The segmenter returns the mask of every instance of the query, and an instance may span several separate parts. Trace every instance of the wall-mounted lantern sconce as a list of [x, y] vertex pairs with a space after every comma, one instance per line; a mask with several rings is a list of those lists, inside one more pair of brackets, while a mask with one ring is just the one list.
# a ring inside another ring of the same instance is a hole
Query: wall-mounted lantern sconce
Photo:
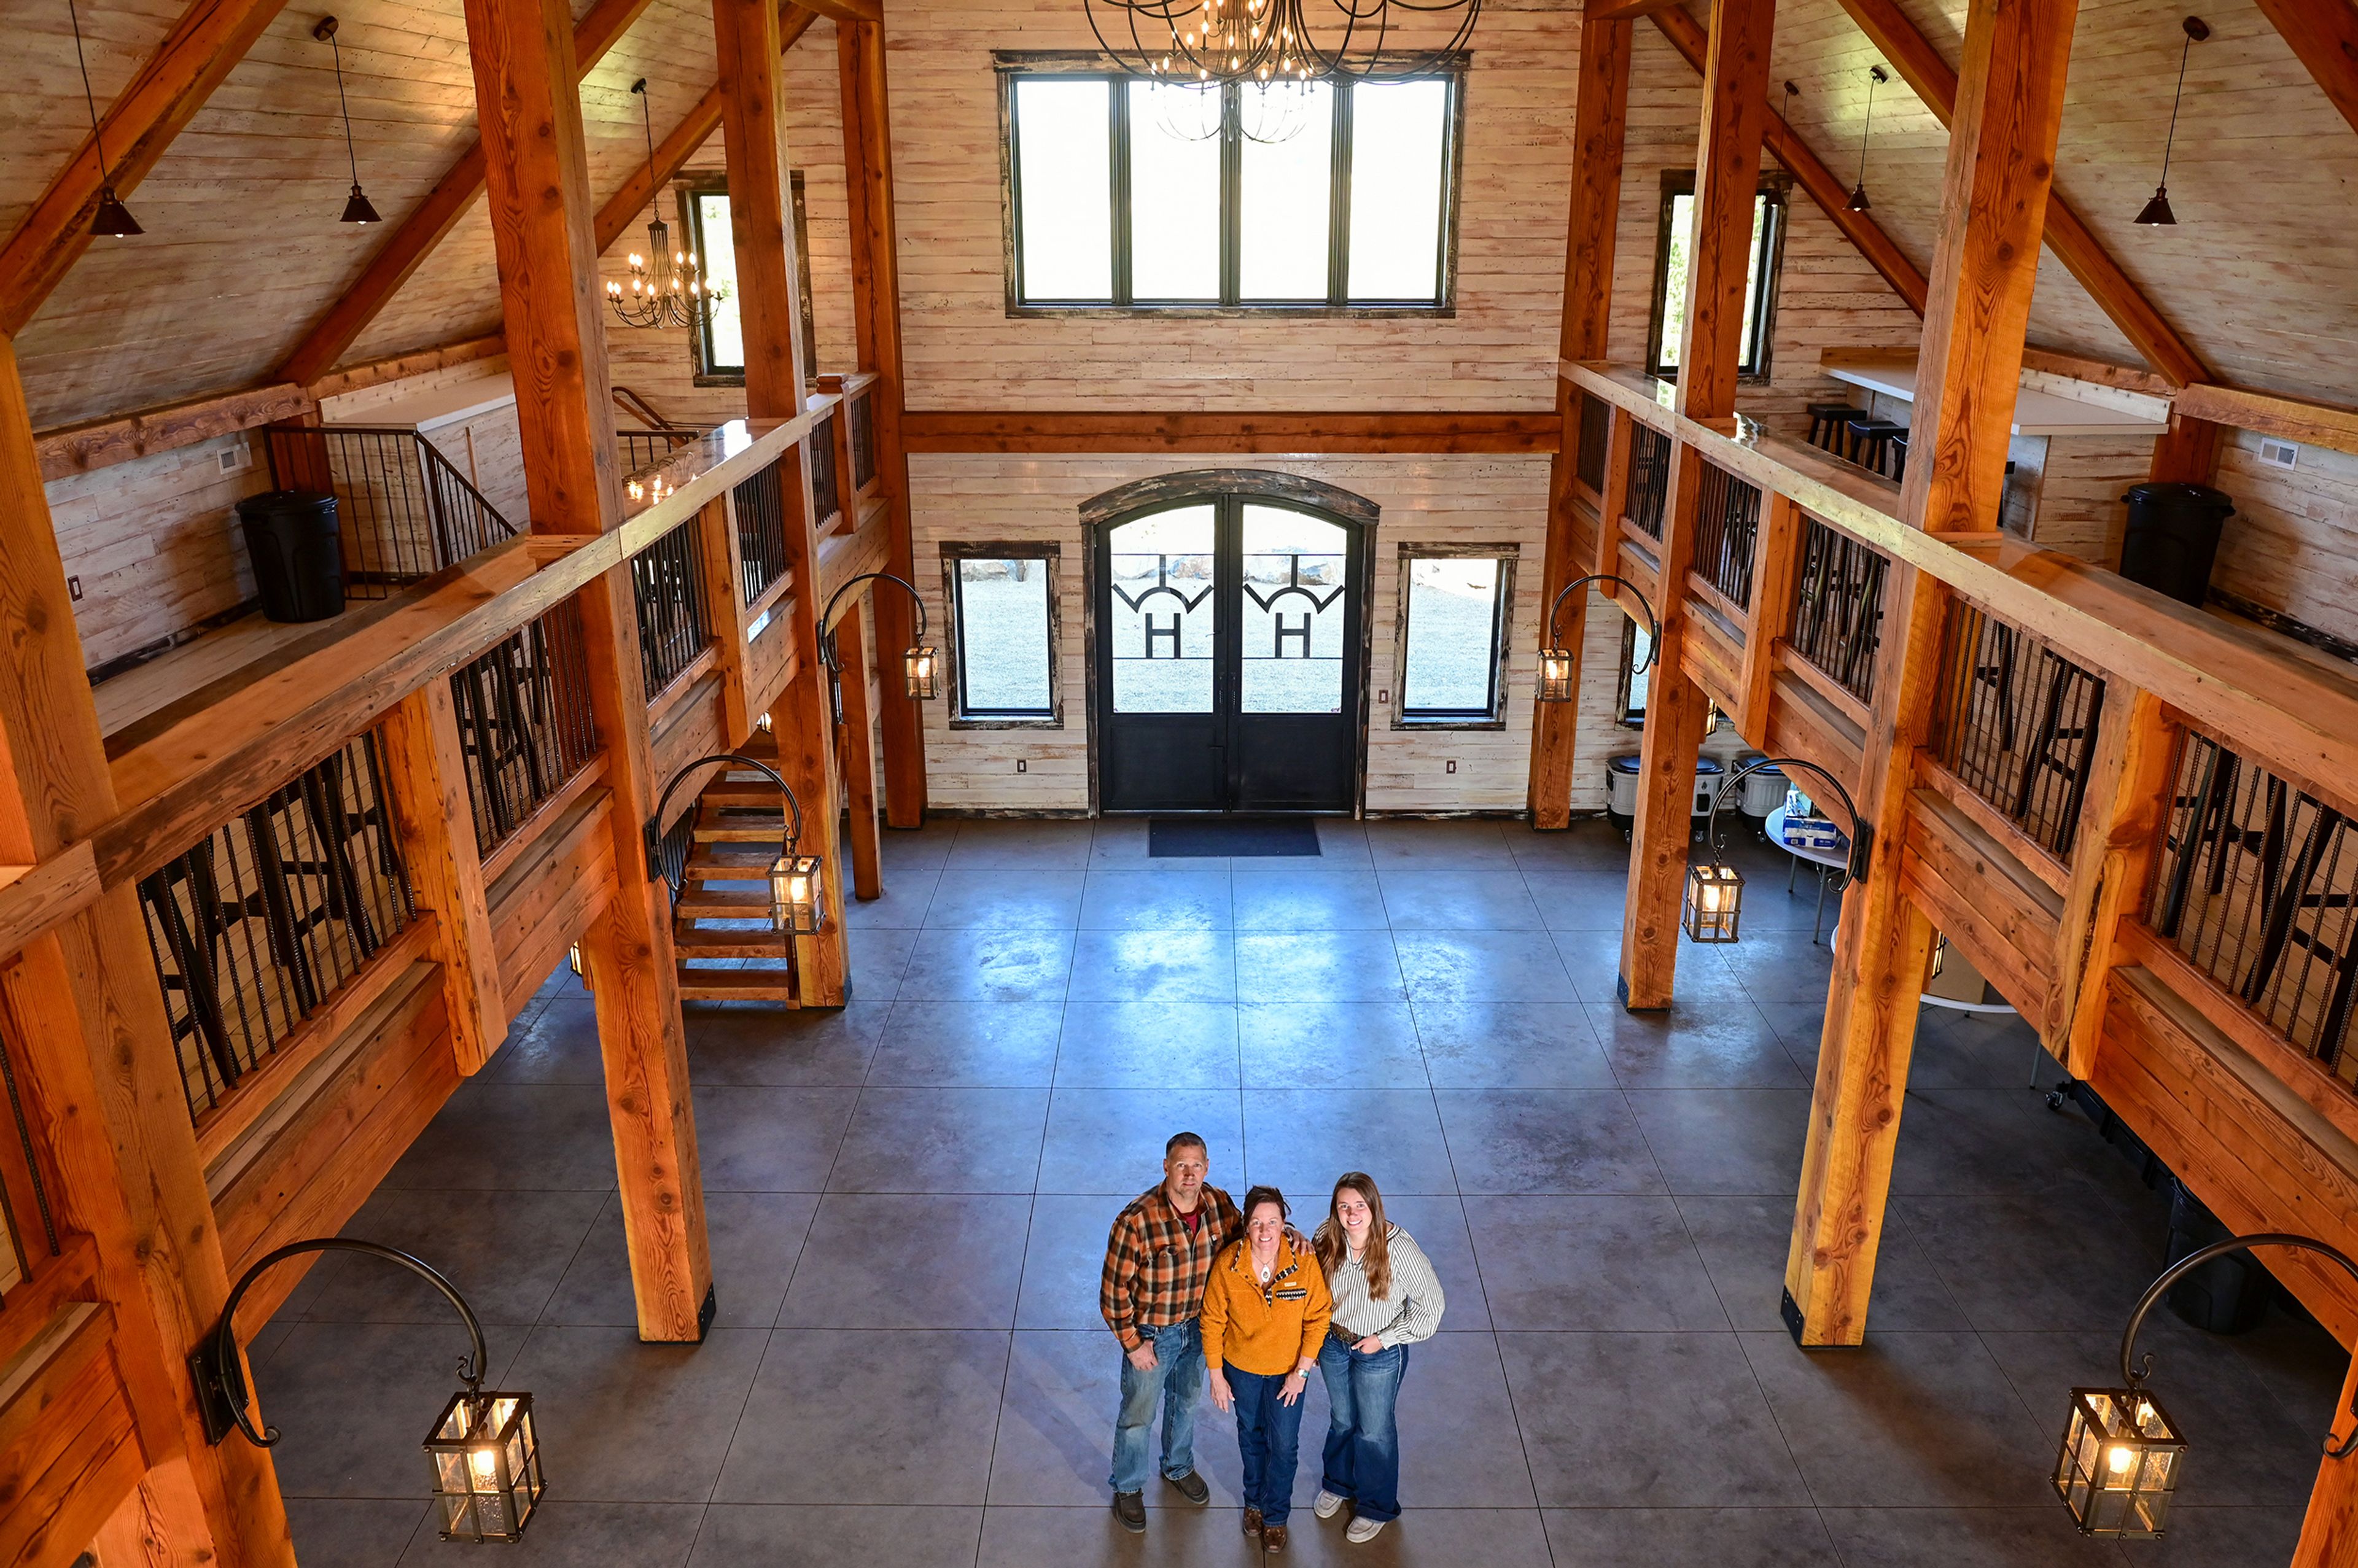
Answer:
[[649, 879], [665, 880], [676, 903], [680, 896], [686, 868], [685, 844], [676, 844], [661, 827], [670, 797], [688, 776], [712, 763], [730, 763], [757, 771], [777, 787], [784, 800], [780, 851], [765, 873], [771, 888], [771, 919], [774, 930], [788, 935], [816, 935], [823, 927], [826, 914], [823, 859], [798, 851], [803, 823], [798, 799], [776, 770], [762, 760], [738, 753], [716, 753], [699, 757], [683, 765], [665, 785], [654, 817], [644, 827]]
[[1841, 802], [1849, 819], [1850, 858], [1844, 872], [1852, 881], [1865, 878], [1870, 863], [1872, 834], [1840, 781], [1813, 763], [1789, 757], [1761, 757], [1727, 775], [1714, 801], [1707, 826], [1707, 840], [1713, 856], [1707, 862], [1690, 864], [1682, 922], [1691, 940], [1703, 945], [1737, 942], [1744, 878], [1725, 858], [1725, 847], [1716, 829], [1720, 812], [1731, 796], [1740, 797], [1740, 784], [1749, 774], [1771, 767], [1803, 770], [1824, 780]]
[[938, 650], [925, 642], [927, 621], [924, 600], [913, 584], [893, 574], [877, 572], [861, 574], [845, 581], [830, 598], [821, 617], [820, 654], [828, 672], [831, 707], [834, 722], [840, 725], [844, 719], [841, 676], [842, 667], [833, 627], [837, 607], [847, 593], [864, 581], [880, 580], [894, 583], [908, 593], [916, 609], [915, 643], [903, 651], [905, 697], [914, 700], [931, 699], [937, 695]]
[[246, 1271], [230, 1292], [217, 1325], [189, 1357], [205, 1435], [216, 1446], [234, 1429], [258, 1447], [273, 1447], [282, 1437], [276, 1427], [254, 1428], [248, 1413], [249, 1392], [234, 1327], [237, 1310], [249, 1287], [272, 1266], [293, 1256], [333, 1250], [355, 1252], [399, 1264], [432, 1283], [458, 1310], [471, 1337], [471, 1353], [458, 1368], [463, 1386], [446, 1403], [422, 1444], [432, 1469], [437, 1516], [443, 1539], [473, 1542], [519, 1541], [546, 1489], [530, 1393], [483, 1390], [487, 1357], [481, 1322], [448, 1279], [422, 1260], [386, 1246], [355, 1238], [322, 1238], [297, 1241], [273, 1250]]
[[1628, 579], [1607, 574], [1586, 574], [1567, 583], [1552, 602], [1545, 627], [1544, 645], [1540, 650], [1536, 700], [1545, 703], [1563, 703], [1577, 701], [1577, 651], [1563, 645], [1558, 624], [1560, 611], [1569, 595], [1593, 582], [1612, 582], [1628, 590], [1644, 612], [1649, 633], [1648, 654], [1631, 674], [1642, 673], [1652, 659], [1652, 651], [1659, 642], [1659, 623], [1650, 602]]
[[[2358, 1263], [2324, 1241], [2296, 1234], [2270, 1232], [2233, 1237], [2196, 1249], [2167, 1269], [2145, 1290], [2130, 1317], [2120, 1346], [2121, 1385], [2113, 1389], [2074, 1388], [2052, 1484], [2082, 1534], [2120, 1539], [2147, 1539], [2162, 1535], [2190, 1444], [2147, 1388], [2154, 1359], [2149, 1352], [2139, 1364], [2134, 1357], [2136, 1336], [2150, 1307], [2183, 1275], [2224, 1254], [2261, 1245], [2309, 1249], [2358, 1279]], [[2328, 1434], [2322, 1451], [2330, 1460], [2342, 1461], [2358, 1450], [2358, 1428], [2339, 1444]]]

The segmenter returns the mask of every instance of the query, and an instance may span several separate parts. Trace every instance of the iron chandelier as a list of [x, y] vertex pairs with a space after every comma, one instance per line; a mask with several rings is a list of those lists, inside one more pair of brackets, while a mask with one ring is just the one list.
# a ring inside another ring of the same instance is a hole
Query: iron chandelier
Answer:
[[[1336, 78], [1380, 81], [1429, 74], [1466, 46], [1480, 14], [1482, 0], [1084, 0], [1084, 8], [1099, 43], [1122, 69], [1134, 75], [1195, 83], [1301, 81]], [[1397, 35], [1410, 27], [1424, 37], [1403, 48]], [[1429, 32], [1449, 27], [1447, 39], [1435, 42]]]
[[625, 325], [638, 328], [699, 327], [707, 321], [720, 295], [704, 288], [695, 258], [685, 249], [673, 247], [667, 225], [661, 219], [646, 78], [633, 82], [632, 92], [641, 99], [648, 159], [651, 211], [646, 254], [630, 253], [628, 287], [616, 280], [607, 281], [607, 297], [616, 318]]

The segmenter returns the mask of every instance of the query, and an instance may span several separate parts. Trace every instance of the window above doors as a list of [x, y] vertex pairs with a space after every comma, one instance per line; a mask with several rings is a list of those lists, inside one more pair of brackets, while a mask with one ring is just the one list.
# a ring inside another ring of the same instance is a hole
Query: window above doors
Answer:
[[1462, 69], [1402, 82], [1195, 88], [1132, 78], [1071, 57], [1000, 56], [1009, 313], [1447, 314], [1452, 308]]
[[[1664, 171], [1646, 363], [1650, 374], [1675, 380], [1682, 341], [1693, 211], [1694, 170]], [[1738, 371], [1741, 379], [1766, 380], [1769, 372], [1790, 182], [1782, 176], [1764, 176], [1756, 192]]]

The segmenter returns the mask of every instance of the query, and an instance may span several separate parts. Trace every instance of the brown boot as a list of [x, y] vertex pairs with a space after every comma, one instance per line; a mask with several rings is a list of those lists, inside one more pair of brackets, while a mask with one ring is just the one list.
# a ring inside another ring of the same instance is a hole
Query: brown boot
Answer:
[[1242, 1521], [1243, 1532], [1249, 1536], [1261, 1535], [1263, 1528], [1261, 1512], [1257, 1509], [1249, 1507], [1243, 1511]]
[[1282, 1553], [1286, 1549], [1288, 1538], [1288, 1528], [1283, 1525], [1266, 1526], [1261, 1534], [1262, 1546], [1265, 1552], [1271, 1555]]

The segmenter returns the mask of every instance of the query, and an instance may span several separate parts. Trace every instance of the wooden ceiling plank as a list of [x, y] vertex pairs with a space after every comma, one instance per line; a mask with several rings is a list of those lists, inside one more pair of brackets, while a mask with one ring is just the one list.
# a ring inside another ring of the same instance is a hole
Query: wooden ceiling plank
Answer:
[[[1869, 215], [1847, 210], [1848, 191], [1781, 115], [1772, 109], [1764, 130], [1764, 142], [1769, 151], [1842, 232], [1920, 317], [1924, 311], [1927, 291], [1927, 277]], [[1650, 14], [1651, 19], [1691, 67], [1700, 72], [1704, 68], [1707, 38], [1703, 27], [1683, 8], [1675, 6]]]
[[[308, 384], [330, 371], [482, 194], [486, 177], [483, 146], [479, 136], [467, 148], [411, 212], [385, 237], [354, 282], [319, 319], [273, 373], [271, 380]], [[644, 10], [650, 0], [600, 0], [574, 28], [578, 76], [584, 79]]]
[[880, 0], [795, 0], [796, 8], [806, 14], [827, 17], [841, 22], [860, 22], [881, 25], [883, 19]]
[[[2050, 194], [2043, 241], [2150, 365], [2180, 385], [2213, 379], [2206, 364], [2130, 278], [2061, 194]], [[1838, 0], [1847, 15], [1944, 126], [1954, 121], [1957, 90], [1957, 73], [1893, 0]], [[2329, 0], [2347, 9], [2346, 0]]]
[[56, 176], [0, 251], [0, 334], [13, 337], [21, 331], [92, 242], [91, 225], [103, 186], [111, 182], [118, 195], [129, 195], [282, 9], [286, 0], [195, 0], [103, 115], [99, 140], [112, 153], [112, 167], [101, 169], [96, 143], [85, 140], [71, 161]]
[[2358, 129], [2358, 6], [2346, 0], [2257, 0], [2259, 9], [2307, 69], [2325, 94], [2354, 129]]

